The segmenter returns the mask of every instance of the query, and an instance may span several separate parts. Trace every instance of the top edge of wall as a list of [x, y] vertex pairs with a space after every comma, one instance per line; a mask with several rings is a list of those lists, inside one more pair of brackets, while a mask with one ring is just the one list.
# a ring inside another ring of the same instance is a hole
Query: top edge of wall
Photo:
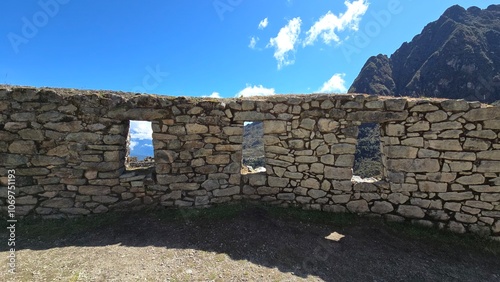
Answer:
[[[226, 98], [203, 97], [183, 96], [174, 96], [163, 94], [157, 94], [130, 92], [110, 90], [101, 90], [81, 89], [67, 88], [45, 87], [38, 87], [0, 84], [0, 92], [24, 92], [29, 91], [38, 92], [43, 91], [52, 92], [61, 96], [90, 95], [109, 95], [120, 96], [124, 98], [131, 98], [141, 96], [149, 96], [158, 98], [162, 98], [170, 100], [184, 99], [190, 101], [196, 102], [235, 101], [261, 101], [280, 102], [280, 100], [297, 99], [308, 101], [315, 99], [320, 100], [332, 99], [335, 100], [353, 100], [362, 99], [363, 101], [392, 100], [401, 100], [414, 101], [418, 103], [423, 102], [440, 102], [450, 100], [460, 101], [464, 99], [452, 99], [424, 97], [392, 96], [383, 96], [360, 93], [313, 93], [301, 94], [289, 93], [283, 94], [279, 93], [274, 95]], [[486, 103], [482, 103], [478, 101], [465, 101], [471, 104], [481, 104], [481, 107], [491, 107], [492, 105]]]

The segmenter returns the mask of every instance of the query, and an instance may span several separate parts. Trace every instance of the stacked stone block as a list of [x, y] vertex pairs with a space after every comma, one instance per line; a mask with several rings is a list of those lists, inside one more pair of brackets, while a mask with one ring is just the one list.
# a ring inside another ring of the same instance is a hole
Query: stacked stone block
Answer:
[[[394, 98], [363, 95], [281, 95], [240, 99], [187, 98], [110, 92], [4, 87], [0, 90], [0, 205], [5, 211], [7, 191], [6, 182], [7, 170], [16, 170], [17, 201], [16, 210], [20, 216], [62, 217], [102, 213], [111, 210], [134, 210], [143, 208], [186, 207], [204, 207], [243, 199], [334, 212], [349, 212], [374, 215], [397, 221], [408, 220], [418, 224], [450, 229], [456, 232], [474, 232], [498, 238], [500, 234], [500, 108], [477, 103], [453, 100]], [[380, 123], [384, 178], [372, 183], [357, 183], [351, 179], [359, 125], [367, 123]], [[125, 169], [126, 140], [130, 120], [152, 121], [155, 167], [148, 169]], [[244, 122], [263, 121], [267, 172], [241, 176], [242, 137]]]

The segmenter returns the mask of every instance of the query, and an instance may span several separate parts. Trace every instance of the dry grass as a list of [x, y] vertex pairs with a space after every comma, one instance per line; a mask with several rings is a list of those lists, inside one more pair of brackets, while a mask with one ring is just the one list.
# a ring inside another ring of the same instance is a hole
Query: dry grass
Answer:
[[[469, 236], [459, 236], [434, 230], [404, 225], [388, 225], [378, 221], [345, 214], [327, 214], [318, 212], [247, 205], [228, 205], [205, 210], [159, 211], [102, 215], [71, 220], [59, 220], [43, 221], [25, 220], [19, 223], [18, 238], [18, 271], [16, 276], [10, 276], [4, 271], [0, 273], [0, 281], [367, 281], [421, 280], [431, 281], [498, 281], [500, 277], [500, 243]], [[346, 236], [338, 242], [324, 239], [334, 231]], [[0, 257], [5, 258], [7, 254], [5, 249], [1, 249]], [[6, 234], [1, 233], [0, 240], [5, 242]]]

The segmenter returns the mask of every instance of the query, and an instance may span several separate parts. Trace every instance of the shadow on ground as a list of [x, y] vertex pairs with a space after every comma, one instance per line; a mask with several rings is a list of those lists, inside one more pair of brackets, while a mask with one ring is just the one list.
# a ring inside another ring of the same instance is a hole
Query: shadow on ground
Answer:
[[[123, 216], [113, 224], [107, 225], [51, 240], [19, 238], [18, 249], [44, 250], [70, 246], [92, 246], [97, 247], [117, 244], [133, 247], [151, 246], [182, 249], [193, 249], [226, 254], [233, 260], [245, 260], [255, 264], [270, 268], [276, 268], [283, 273], [290, 273], [299, 278], [305, 278], [311, 275], [327, 281], [399, 281], [403, 280], [430, 281], [500, 281], [500, 257], [484, 252], [479, 252], [443, 246], [419, 240], [411, 240], [400, 236], [380, 223], [361, 219], [358, 223], [343, 227], [327, 224], [316, 224], [274, 217], [265, 209], [257, 207], [250, 207], [242, 210], [232, 217], [221, 219], [205, 219], [167, 220], [161, 219], [149, 213]], [[337, 232], [345, 236], [339, 241], [332, 241], [324, 238], [333, 232]], [[66, 221], [59, 221], [61, 228], [68, 228]]]

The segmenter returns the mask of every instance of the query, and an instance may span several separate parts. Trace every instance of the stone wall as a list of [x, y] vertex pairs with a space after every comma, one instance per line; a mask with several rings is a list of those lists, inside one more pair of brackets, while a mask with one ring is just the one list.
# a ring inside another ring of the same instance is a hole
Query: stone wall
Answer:
[[[15, 169], [17, 192], [16, 206], [18, 215], [32, 215], [47, 218], [72, 216], [149, 207], [205, 207], [220, 203], [245, 199], [332, 212], [349, 212], [382, 216], [389, 220], [407, 220], [420, 224], [450, 229], [456, 232], [475, 232], [499, 238], [500, 231], [500, 108], [473, 102], [449, 100], [397, 98], [362, 95], [296, 95], [231, 99], [192, 98], [129, 94], [113, 92], [2, 87], [0, 92], [0, 207], [7, 210], [7, 170]], [[380, 124], [384, 172], [384, 180], [372, 183], [356, 183], [351, 180], [359, 125], [367, 122]], [[128, 170], [124, 167], [129, 120], [152, 120], [155, 168]], [[244, 121], [263, 121], [267, 172], [241, 176], [242, 137]]]

